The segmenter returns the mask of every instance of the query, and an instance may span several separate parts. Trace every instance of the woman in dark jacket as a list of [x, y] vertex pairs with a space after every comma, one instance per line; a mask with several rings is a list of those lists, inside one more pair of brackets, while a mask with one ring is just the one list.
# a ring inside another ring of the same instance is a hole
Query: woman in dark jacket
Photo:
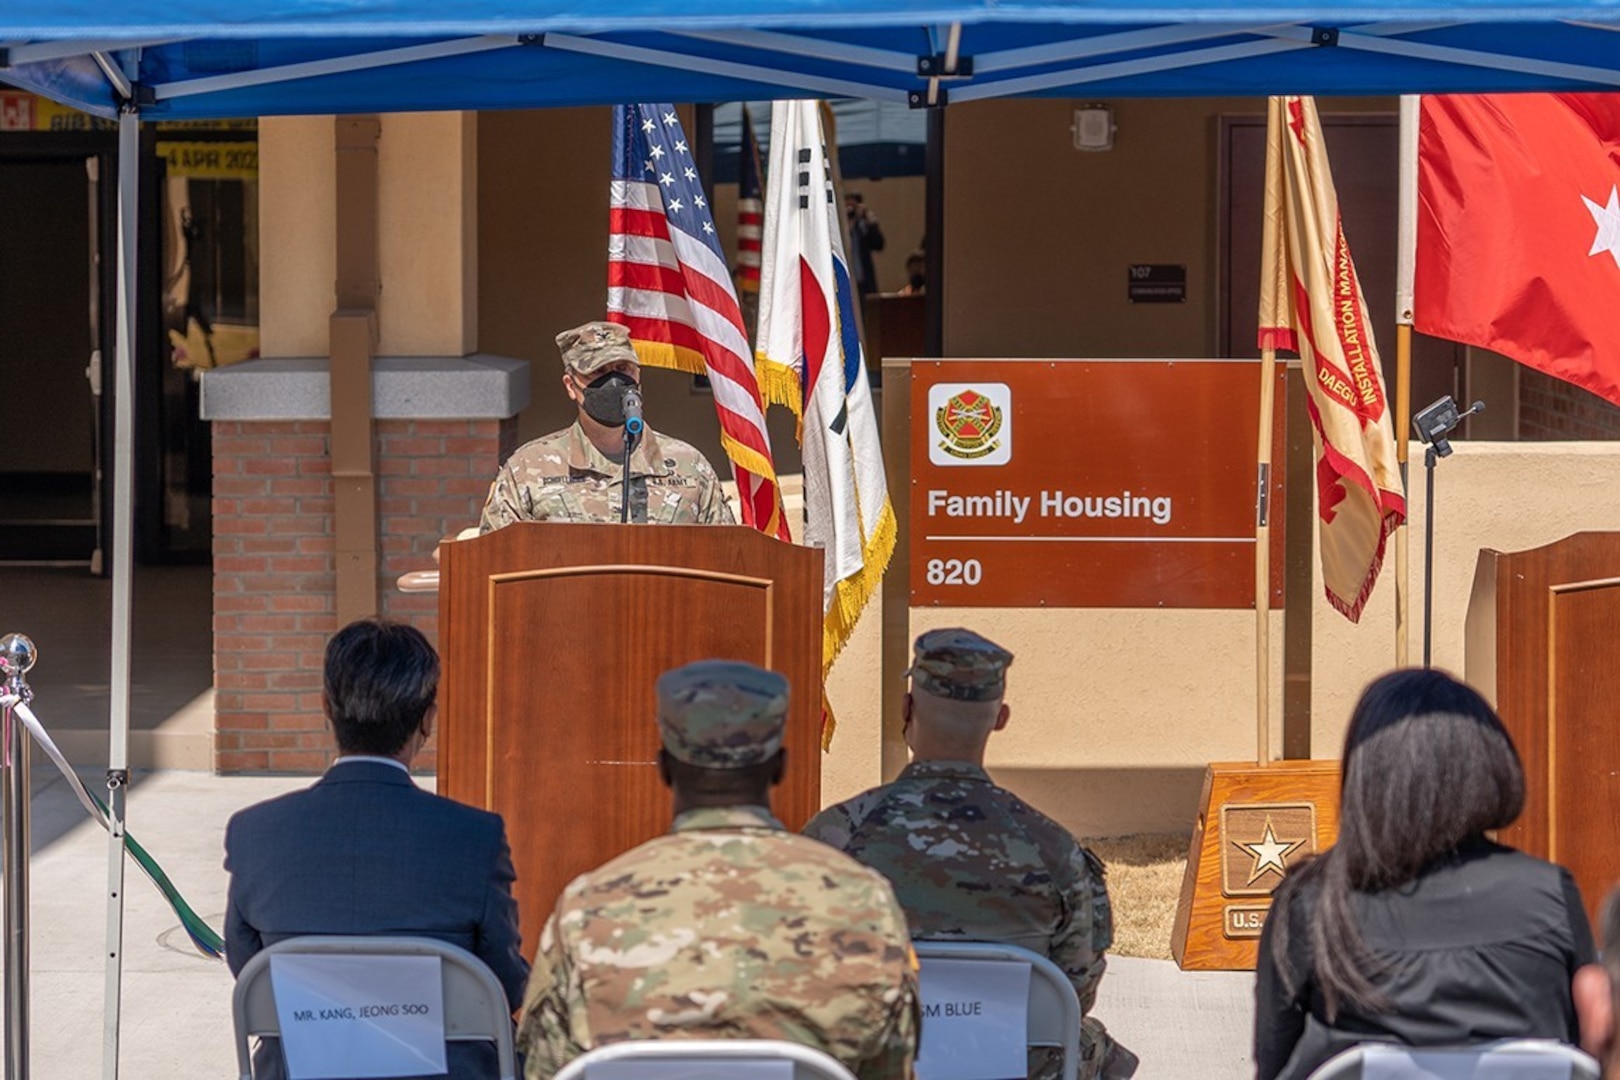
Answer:
[[1256, 988], [1255, 1056], [1257, 1080], [1299, 1080], [1336, 1053], [1365, 1040], [1431, 1046], [1513, 1037], [1577, 1039], [1570, 984], [1576, 968], [1595, 959], [1591, 934], [1579, 894], [1568, 870], [1489, 841], [1485, 833], [1511, 824], [1524, 807], [1524, 777], [1518, 756], [1499, 718], [1474, 690], [1435, 670], [1394, 671], [1369, 685], [1354, 710], [1342, 757], [1341, 824], [1337, 843], [1325, 853], [1295, 869], [1279, 887], [1261, 939]]

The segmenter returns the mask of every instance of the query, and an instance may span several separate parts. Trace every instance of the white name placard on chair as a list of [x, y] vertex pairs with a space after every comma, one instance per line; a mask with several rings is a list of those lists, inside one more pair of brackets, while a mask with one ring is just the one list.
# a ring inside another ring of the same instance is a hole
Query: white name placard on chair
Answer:
[[381, 1078], [443, 1073], [447, 1072], [442, 980], [438, 956], [351, 956], [331, 954], [277, 954], [270, 957], [271, 978], [289, 1080], [325, 1077]]
[[920, 968], [922, 1035], [916, 1070], [919, 1080], [1008, 1080], [1027, 1076], [1027, 1038], [1030, 965], [1022, 962], [939, 959], [923, 959]]

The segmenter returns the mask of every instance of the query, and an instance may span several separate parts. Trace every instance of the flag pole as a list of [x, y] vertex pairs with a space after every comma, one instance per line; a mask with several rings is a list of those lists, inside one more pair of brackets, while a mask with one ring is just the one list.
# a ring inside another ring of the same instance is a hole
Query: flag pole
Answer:
[[1262, 348], [1261, 362], [1255, 538], [1256, 682], [1256, 702], [1257, 764], [1264, 765], [1271, 761], [1270, 705], [1269, 687], [1270, 671], [1269, 617], [1270, 613], [1270, 557], [1269, 498], [1275, 387], [1275, 348]]
[[[1397, 358], [1393, 422], [1403, 498], [1408, 489], [1411, 400], [1411, 353], [1416, 212], [1419, 96], [1401, 95], [1399, 111], [1399, 140], [1397, 277], [1396, 284]], [[1410, 584], [1407, 524], [1403, 517], [1394, 534], [1396, 603], [1395, 666], [1404, 668], [1409, 662], [1410, 612]]]

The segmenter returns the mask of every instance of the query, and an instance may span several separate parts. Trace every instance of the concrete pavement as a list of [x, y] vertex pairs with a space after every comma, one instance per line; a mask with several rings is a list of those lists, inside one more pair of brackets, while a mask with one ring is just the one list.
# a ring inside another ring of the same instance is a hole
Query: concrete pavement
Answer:
[[[107, 861], [106, 833], [88, 819], [48, 760], [34, 756], [33, 847], [31, 866], [32, 1077], [42, 1080], [74, 1080], [102, 1075]], [[130, 863], [125, 907], [120, 1075], [131, 1080], [218, 1080], [236, 1075], [230, 1016], [231, 979], [223, 963], [199, 957], [159, 893]], [[1118, 1038], [1142, 1057], [1141, 1080], [1238, 1080], [1252, 1076], [1249, 1047], [1252, 1019], [1252, 978], [1249, 974], [1180, 972], [1171, 962], [1114, 957], [1100, 991], [1097, 1014]], [[129, 798], [128, 831], [155, 856], [196, 911], [217, 929], [222, 925], [227, 881], [220, 861], [225, 821], [236, 808], [309, 784], [308, 777], [219, 777], [206, 772], [167, 770], [137, 774]], [[81, 773], [93, 791], [102, 784], [100, 773]]]

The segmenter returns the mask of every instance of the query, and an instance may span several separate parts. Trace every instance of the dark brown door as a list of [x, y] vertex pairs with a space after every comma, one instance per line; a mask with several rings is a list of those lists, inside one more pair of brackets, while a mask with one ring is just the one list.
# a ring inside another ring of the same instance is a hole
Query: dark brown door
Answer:
[[[1398, 237], [1398, 117], [1394, 114], [1325, 114], [1321, 117], [1346, 236], [1373, 321], [1386, 383], [1393, 403], [1396, 350], [1395, 284]], [[1261, 115], [1222, 118], [1220, 127], [1221, 319], [1219, 342], [1224, 356], [1256, 356], [1262, 226], [1265, 186], [1266, 119]], [[1462, 396], [1461, 348], [1453, 343], [1413, 334], [1412, 397], [1413, 411], [1445, 394]]]

